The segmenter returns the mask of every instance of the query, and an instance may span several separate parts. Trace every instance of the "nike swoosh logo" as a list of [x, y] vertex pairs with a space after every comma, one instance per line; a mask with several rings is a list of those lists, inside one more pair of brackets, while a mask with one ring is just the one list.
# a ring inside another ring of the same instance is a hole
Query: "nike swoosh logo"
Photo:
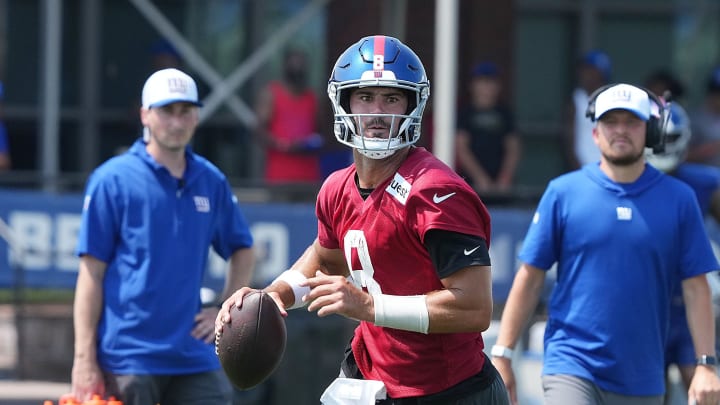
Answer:
[[481, 247], [483, 245], [480, 245], [470, 250], [465, 249], [464, 252], [465, 255], [467, 256], [471, 254]]
[[437, 193], [433, 196], [433, 202], [437, 204], [442, 202], [446, 200], [456, 194], [456, 192], [452, 192], [452, 193], [441, 196], [438, 196]]

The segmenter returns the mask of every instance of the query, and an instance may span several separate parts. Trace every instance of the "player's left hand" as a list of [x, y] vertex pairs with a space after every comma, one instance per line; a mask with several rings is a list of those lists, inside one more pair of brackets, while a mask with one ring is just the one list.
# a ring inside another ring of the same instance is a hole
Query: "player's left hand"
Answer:
[[309, 302], [308, 311], [317, 311], [318, 316], [322, 317], [332, 314], [339, 314], [352, 319], [374, 322], [374, 307], [372, 303], [372, 298], [368, 293], [364, 292], [356, 287], [343, 276], [330, 276], [318, 271], [315, 276], [308, 279], [305, 284], [311, 289], [310, 293], [306, 294], [303, 300]]
[[207, 343], [212, 343], [215, 339], [215, 321], [218, 314], [218, 308], [212, 307], [203, 308], [203, 309], [195, 315], [195, 324], [191, 333], [194, 338], [205, 341]]
[[697, 366], [688, 392], [688, 404], [707, 405], [716, 405], [720, 404], [720, 379], [716, 370], [715, 367]]

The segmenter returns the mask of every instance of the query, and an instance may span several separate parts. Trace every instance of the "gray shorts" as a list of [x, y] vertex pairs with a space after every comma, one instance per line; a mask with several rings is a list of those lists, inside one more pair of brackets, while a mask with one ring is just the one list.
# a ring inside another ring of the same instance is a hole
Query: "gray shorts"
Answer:
[[232, 386], [222, 370], [201, 373], [178, 375], [119, 375], [104, 373], [107, 395], [112, 395], [122, 400], [124, 405], [145, 405], [150, 404], [171, 405], [175, 404], [192, 405], [230, 405], [233, 391]]
[[664, 395], [652, 396], [635, 396], [621, 395], [600, 389], [597, 385], [588, 380], [574, 376], [568, 375], [545, 375], [541, 377], [544, 394], [544, 403], [547, 405], [565, 405], [569, 404], [580, 405], [662, 405], [664, 400]]

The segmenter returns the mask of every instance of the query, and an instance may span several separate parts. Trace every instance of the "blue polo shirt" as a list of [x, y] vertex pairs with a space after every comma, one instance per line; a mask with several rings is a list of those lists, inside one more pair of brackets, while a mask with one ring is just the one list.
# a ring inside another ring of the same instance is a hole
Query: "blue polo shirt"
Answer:
[[195, 314], [201, 309], [199, 293], [202, 283], [210, 246], [226, 260], [235, 250], [252, 246], [253, 242], [247, 223], [224, 175], [212, 164], [188, 148], [186, 152], [187, 166], [183, 180], [174, 179], [167, 169], [156, 162], [147, 152], [143, 140], [137, 140], [128, 152], [107, 161], [93, 172], [87, 183], [77, 250], [78, 255], [90, 255], [108, 264], [104, 279], [104, 304], [98, 330], [98, 360], [102, 368], [118, 374], [176, 374], [201, 372], [220, 368], [213, 346], [191, 337]]
[[715, 166], [683, 162], [676, 169], [672, 174], [675, 177], [690, 185], [695, 193], [703, 215], [708, 213], [710, 204], [712, 200], [712, 196], [720, 187], [720, 169]]
[[679, 280], [716, 270], [719, 266], [712, 252], [695, 196], [688, 185], [647, 165], [641, 177], [633, 183], [623, 184], [612, 181], [601, 171], [597, 162], [562, 176], [550, 182], [540, 202], [519, 255], [520, 260], [542, 269], [548, 269], [557, 262], [557, 281], [549, 302], [544, 354], [543, 375], [566, 374], [588, 379], [605, 390], [625, 395], [660, 395], [664, 393], [664, 349], [668, 330], [669, 302], [673, 285]]

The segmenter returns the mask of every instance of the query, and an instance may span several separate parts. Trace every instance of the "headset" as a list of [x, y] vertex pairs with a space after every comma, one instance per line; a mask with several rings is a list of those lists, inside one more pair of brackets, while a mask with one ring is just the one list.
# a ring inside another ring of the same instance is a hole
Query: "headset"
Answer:
[[[670, 113], [670, 94], [666, 92], [665, 99], [661, 98], [645, 87], [639, 86], [634, 86], [646, 92], [648, 96], [655, 108], [651, 104], [651, 111], [646, 128], [646, 139], [645, 146], [652, 149], [654, 153], [662, 153], [665, 148], [667, 129]], [[589, 97], [588, 105], [585, 114], [591, 121], [595, 122], [595, 103], [599, 94], [619, 83], [613, 83], [601, 87], [594, 91]]]

